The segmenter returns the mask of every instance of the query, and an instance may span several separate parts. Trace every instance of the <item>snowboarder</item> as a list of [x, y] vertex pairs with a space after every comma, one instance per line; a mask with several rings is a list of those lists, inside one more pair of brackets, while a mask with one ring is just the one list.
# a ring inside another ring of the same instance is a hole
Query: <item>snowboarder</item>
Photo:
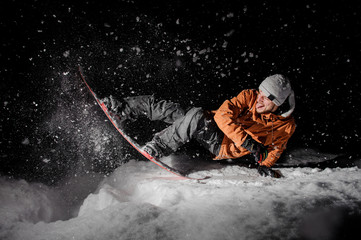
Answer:
[[102, 99], [108, 109], [118, 116], [122, 120], [134, 120], [141, 114], [146, 115], [151, 121], [160, 120], [170, 124], [167, 128], [155, 134], [152, 140], [142, 148], [153, 157], [160, 158], [176, 151], [179, 147], [192, 139], [196, 140], [213, 154], [215, 160], [240, 158], [251, 153], [259, 164], [258, 171], [262, 176], [278, 177], [271, 168], [280, 157], [289, 139], [295, 130], [295, 121], [291, 115], [295, 108], [295, 98], [289, 79], [279, 73], [266, 78], [260, 85], [258, 90], [253, 89], [243, 90], [238, 96], [226, 101], [215, 111], [206, 111], [201, 108], [192, 108], [187, 112], [181, 108], [179, 104], [164, 100], [157, 101], [155, 97], [150, 95], [124, 98], [120, 100], [110, 96]]

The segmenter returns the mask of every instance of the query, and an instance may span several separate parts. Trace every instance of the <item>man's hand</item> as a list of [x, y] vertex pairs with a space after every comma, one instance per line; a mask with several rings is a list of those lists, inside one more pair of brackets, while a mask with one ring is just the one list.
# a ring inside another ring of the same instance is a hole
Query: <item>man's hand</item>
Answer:
[[268, 151], [266, 147], [259, 143], [255, 141], [252, 137], [248, 135], [246, 139], [242, 145], [241, 146], [245, 148], [249, 151], [250, 151], [253, 156], [255, 157], [255, 161], [259, 163], [263, 162], [267, 157], [268, 155]]
[[268, 154], [268, 151], [262, 144], [258, 149], [256, 153], [253, 154], [255, 158], [255, 161], [259, 163], [261, 163], [267, 158]]
[[262, 166], [262, 165], [258, 167], [258, 173], [262, 176], [266, 177], [269, 176], [273, 178], [278, 178], [282, 177], [282, 176], [279, 171], [271, 170], [273, 169], [266, 167], [268, 166]]

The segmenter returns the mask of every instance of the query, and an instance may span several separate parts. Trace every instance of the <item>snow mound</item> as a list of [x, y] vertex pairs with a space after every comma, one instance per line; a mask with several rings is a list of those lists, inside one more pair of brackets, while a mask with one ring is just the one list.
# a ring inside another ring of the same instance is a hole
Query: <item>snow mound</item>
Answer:
[[[212, 176], [212, 178], [200, 181], [192, 180], [181, 180], [150, 162], [130, 161], [115, 170], [113, 174], [103, 179], [99, 184], [97, 190], [87, 195], [80, 207], [79, 214], [70, 220], [48, 222], [53, 206], [42, 189], [46, 192], [52, 190], [44, 186], [17, 181], [2, 180], [1, 215], [11, 219], [5, 226], [2, 220], [0, 239], [218, 239], [335, 239], [341, 235], [350, 236], [356, 232], [361, 221], [361, 171], [358, 167], [325, 169], [311, 168], [281, 168], [284, 178], [276, 179], [259, 176], [256, 170], [237, 166], [229, 166], [192, 173], [193, 176]], [[18, 218], [29, 212], [25, 205], [32, 209], [32, 214], [38, 213], [38, 218]], [[16, 189], [11, 194], [4, 194], [6, 189]], [[35, 208], [44, 208], [42, 216]], [[307, 151], [303, 155], [307, 159]], [[23, 195], [15, 195], [22, 191]]]
[[54, 207], [51, 195], [51, 190], [46, 186], [42, 184], [36, 184], [28, 183], [23, 180], [18, 181], [12, 180], [7, 180], [3, 178], [0, 178], [0, 198], [1, 202], [0, 211], [1, 216], [0, 221], [0, 226], [8, 226], [18, 222], [24, 222], [35, 223], [40, 221], [49, 222], [51, 221]]

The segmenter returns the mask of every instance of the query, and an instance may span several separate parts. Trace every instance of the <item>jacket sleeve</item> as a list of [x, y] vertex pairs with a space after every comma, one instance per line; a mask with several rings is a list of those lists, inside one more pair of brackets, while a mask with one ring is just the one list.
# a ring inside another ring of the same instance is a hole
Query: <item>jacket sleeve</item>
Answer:
[[248, 108], [247, 99], [247, 93], [244, 89], [238, 96], [233, 98], [230, 100], [226, 100], [217, 111], [214, 117], [214, 119], [218, 126], [223, 132], [226, 136], [234, 142], [237, 147], [240, 147], [246, 138], [247, 134], [241, 126], [237, 124], [236, 120], [239, 115], [244, 109]]
[[268, 167], [272, 167], [280, 157], [283, 152], [286, 148], [287, 143], [290, 138], [293, 134], [296, 126], [293, 120], [286, 129], [284, 134], [280, 138], [275, 140], [274, 145], [268, 147], [268, 152], [269, 150], [268, 157], [259, 165], [263, 165]]

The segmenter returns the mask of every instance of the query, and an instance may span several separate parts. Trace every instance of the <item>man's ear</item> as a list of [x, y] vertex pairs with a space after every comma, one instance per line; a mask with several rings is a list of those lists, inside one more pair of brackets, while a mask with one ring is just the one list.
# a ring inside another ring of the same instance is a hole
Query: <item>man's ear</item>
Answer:
[[279, 108], [275, 103], [274, 106], [271, 111], [272, 113], [276, 111], [277, 111], [278, 107]]

